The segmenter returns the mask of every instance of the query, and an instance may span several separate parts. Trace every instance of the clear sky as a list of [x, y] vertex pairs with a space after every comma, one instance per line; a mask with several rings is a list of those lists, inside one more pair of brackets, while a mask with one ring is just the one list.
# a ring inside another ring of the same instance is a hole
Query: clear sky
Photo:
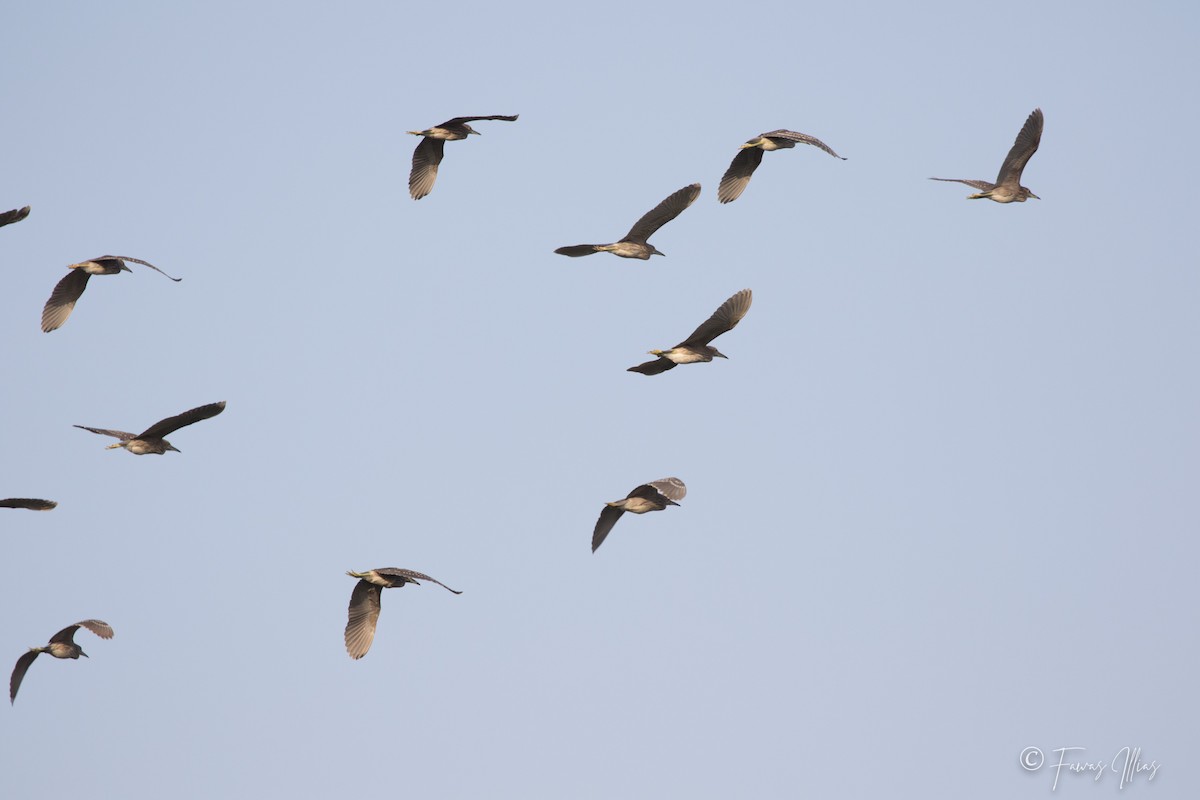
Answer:
[[[14, 3], [0, 25], [3, 113], [0, 210], [31, 204], [30, 218], [0, 230], [0, 334], [5, 348], [0, 495], [57, 499], [54, 512], [0, 511], [0, 670], [71, 622], [95, 616], [115, 627], [111, 642], [79, 632], [88, 660], [38, 659], [0, 723], [0, 798], [30, 796], [61, 780], [89, 798], [329, 797], [364, 791], [446, 798], [829, 797], [1196, 797], [1200, 491], [1200, 277], [1195, 246], [1200, 12], [1195, 3], [650, 4]], [[388, 566], [421, 570], [448, 584], [387, 590], [373, 650], [352, 662], [341, 641], [354, 570]], [[731, 358], [647, 378], [624, 370], [682, 339], [731, 294], [749, 286], [755, 305], [716, 345]], [[991, 179], [1033, 108], [1045, 110], [1045, 136], [1022, 181], [1044, 199], [1002, 207], [928, 176]], [[700, 199], [652, 239], [666, 259], [561, 258], [557, 246], [614, 240], [664, 196], [698, 181]], [[110, 252], [146, 259], [183, 280], [176, 284], [147, 269], [94, 279], [64, 328], [43, 335], [40, 309], [68, 264]], [[449, 144], [433, 194], [413, 203], [406, 188], [416, 130], [459, 115], [521, 114], [518, 122], [479, 122], [480, 136]], [[848, 161], [806, 147], [769, 154], [741, 199], [719, 206], [715, 187], [741, 142], [778, 127], [817, 135]], [[164, 417], [220, 399], [227, 412], [170, 437], [182, 453], [134, 458], [72, 424], [138, 431]], [[594, 555], [589, 538], [603, 503], [665, 475], [688, 483], [682, 507], [622, 520]], [[1054, 750], [1109, 764], [1128, 746], [1160, 765], [1153, 782], [1065, 774], [1052, 792]], [[1030, 773], [1018, 764], [1025, 747], [1040, 747], [1048, 764]]]

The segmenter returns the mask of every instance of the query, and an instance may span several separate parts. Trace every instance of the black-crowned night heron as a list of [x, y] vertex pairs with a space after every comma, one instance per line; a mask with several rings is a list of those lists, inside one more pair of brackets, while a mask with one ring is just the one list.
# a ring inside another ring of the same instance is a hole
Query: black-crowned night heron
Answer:
[[348, 621], [344, 635], [346, 650], [353, 659], [360, 659], [368, 652], [372, 644], [381, 607], [381, 592], [383, 588], [399, 588], [410, 582], [420, 586], [419, 579], [435, 583], [455, 594], [462, 594], [429, 576], [415, 571], [397, 568], [379, 568], [360, 573], [348, 570], [347, 575], [360, 579], [353, 590], [348, 609]]
[[42, 499], [24, 498], [8, 498], [4, 499], [0, 499], [0, 508], [19, 508], [40, 511], [51, 510], [57, 506], [57, 502]]
[[115, 631], [105, 622], [93, 619], [79, 622], [63, 629], [54, 635], [46, 646], [32, 648], [18, 659], [10, 680], [10, 702], [14, 704], [16, 695], [27, 670], [40, 653], [46, 653], [58, 659], [77, 659], [81, 656], [88, 657], [81, 647], [74, 642], [73, 637], [78, 628], [84, 627], [103, 639], [111, 639]]
[[718, 190], [718, 199], [720, 203], [728, 203], [734, 201], [743, 193], [755, 170], [759, 167], [765, 151], [794, 148], [798, 143], [812, 145], [841, 160], [846, 160], [817, 138], [801, 133], [784, 129], [764, 133], [740, 146], [740, 152], [735, 156], [720, 183]]
[[695, 201], [700, 194], [701, 186], [697, 183], [683, 188], [673, 193], [637, 221], [630, 230], [620, 241], [609, 244], [585, 244], [556, 248], [555, 253], [571, 257], [587, 256], [597, 252], [609, 252], [624, 258], [636, 258], [648, 261], [652, 255], [665, 255], [647, 242], [648, 238], [664, 225], [675, 218]]
[[600, 546], [621, 516], [626, 512], [642, 514], [652, 511], [664, 510], [668, 505], [679, 506], [678, 500], [682, 500], [686, 494], [686, 485], [675, 476], [649, 482], [635, 488], [622, 500], [607, 502], [599, 517], [594, 529], [592, 543], [593, 553]]
[[2, 227], [25, 219], [29, 214], [31, 210], [31, 206], [26, 206], [19, 209], [15, 209], [0, 213], [0, 227]]
[[91, 275], [107, 275], [118, 274], [122, 271], [131, 271], [124, 262], [128, 261], [149, 267], [178, 283], [181, 279], [172, 277], [157, 267], [145, 261], [131, 257], [106, 255], [86, 261], [69, 265], [70, 272], [56, 285], [42, 312], [42, 331], [49, 332], [61, 327], [69, 317], [77, 301], [84, 291]]
[[1044, 117], [1041, 109], [1037, 108], [1030, 114], [1001, 166], [995, 184], [980, 180], [932, 178], [932, 180], [963, 183], [982, 191], [969, 195], [967, 199], [979, 199], [986, 198], [999, 203], [1025, 202], [1028, 198], [1041, 199], [1025, 187], [1019, 184], [1026, 165], [1039, 146], [1044, 124]]
[[453, 118], [441, 124], [422, 131], [407, 131], [411, 134], [424, 137], [414, 151], [409, 181], [410, 196], [417, 201], [430, 193], [436, 180], [438, 167], [444, 156], [444, 142], [466, 139], [470, 135], [481, 135], [467, 123], [484, 120], [516, 121], [519, 115], [492, 115]]
[[749, 310], [752, 302], [752, 293], [750, 289], [743, 289], [728, 299], [684, 341], [667, 350], [650, 350], [650, 354], [657, 356], [655, 360], [631, 367], [627, 371], [650, 375], [656, 375], [682, 364], [712, 361], [714, 357], [728, 358], [707, 343], [733, 329]]
[[136, 434], [115, 430], [94, 428], [80, 425], [74, 426], [94, 433], [119, 438], [119, 442], [107, 446], [106, 449], [123, 448], [136, 455], [151, 454], [163, 454], [168, 451], [181, 452], [167, 441], [164, 437], [181, 428], [220, 414], [225, 408], [227, 402], [222, 401], [215, 403], [207, 404], [159, 421], [140, 434]]

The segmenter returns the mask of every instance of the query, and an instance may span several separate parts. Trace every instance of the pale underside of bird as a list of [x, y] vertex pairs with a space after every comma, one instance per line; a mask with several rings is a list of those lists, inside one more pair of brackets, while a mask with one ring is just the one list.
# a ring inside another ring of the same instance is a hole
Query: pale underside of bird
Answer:
[[764, 133], [740, 146], [738, 154], [734, 158], [721, 180], [718, 190], [718, 201], [723, 204], [734, 201], [743, 193], [755, 171], [761, 163], [765, 151], [794, 148], [798, 144], [812, 145], [841, 160], [845, 160], [819, 139], [806, 134], [784, 129], [780, 129]]
[[21, 208], [7, 211], [0, 214], [0, 227], [24, 220], [29, 214], [31, 210], [31, 206], [26, 206]]
[[470, 135], [482, 135], [467, 123], [484, 120], [516, 121], [519, 115], [492, 115], [485, 116], [457, 117], [423, 131], [408, 131], [407, 133], [424, 137], [414, 151], [409, 181], [410, 196], [416, 201], [431, 193], [436, 180], [439, 166], [443, 158], [445, 142], [465, 139]]
[[360, 579], [353, 589], [348, 609], [348, 620], [344, 635], [346, 650], [352, 659], [360, 659], [368, 652], [372, 644], [381, 607], [381, 591], [385, 588], [400, 588], [409, 583], [420, 585], [420, 581], [428, 581], [436, 584], [455, 594], [463, 593], [451, 588], [429, 576], [412, 570], [397, 568], [380, 568], [361, 572], [348, 571], [347, 575]]
[[656, 375], [671, 369], [677, 365], [701, 362], [711, 362], [715, 357], [728, 358], [723, 353], [709, 345], [711, 341], [734, 328], [747, 313], [752, 303], [752, 291], [747, 288], [736, 293], [728, 299], [686, 339], [668, 350], [652, 350], [648, 352], [657, 357], [653, 360], [631, 367], [627, 371], [650, 375]]
[[57, 502], [43, 499], [25, 498], [7, 498], [5, 499], [0, 499], [0, 508], [17, 508], [38, 511], [45, 511], [53, 509], [57, 506]]
[[44, 307], [42, 315], [42, 331], [50, 332], [62, 326], [71, 314], [76, 303], [86, 288], [91, 275], [111, 275], [126, 271], [133, 272], [126, 266], [125, 261], [136, 263], [150, 268], [176, 282], [182, 279], [172, 277], [157, 267], [145, 261], [131, 257], [108, 255], [69, 265], [70, 272], [56, 285]]
[[616, 523], [625, 512], [641, 514], [665, 509], [668, 505], [679, 505], [678, 501], [684, 498], [687, 490], [685, 484], [675, 476], [653, 481], [640, 485], [634, 489], [622, 500], [607, 502], [598, 519], [593, 532], [592, 545], [593, 553], [602, 544]]
[[107, 446], [106, 449], [123, 448], [136, 455], [151, 454], [163, 454], [168, 451], [181, 452], [163, 437], [179, 429], [220, 414], [225, 408], [227, 402], [219, 401], [191, 409], [182, 413], [159, 421], [140, 434], [108, 429], [102, 429], [79, 425], [74, 426], [94, 433], [119, 438], [118, 442]]
[[587, 256], [597, 252], [609, 252], [624, 258], [636, 258], [648, 261], [652, 255], [666, 255], [648, 243], [648, 239], [664, 225], [674, 219], [697, 199], [701, 191], [701, 185], [697, 183], [685, 187], [673, 193], [637, 221], [623, 238], [617, 242], [608, 244], [583, 244], [556, 248], [555, 253], [571, 257]]
[[31, 648], [18, 659], [10, 679], [10, 702], [15, 704], [15, 697], [27, 671], [39, 654], [46, 653], [58, 659], [77, 659], [81, 656], [88, 657], [81, 647], [74, 642], [74, 635], [78, 628], [83, 627], [103, 639], [111, 639], [114, 634], [113, 629], [106, 622], [91, 619], [79, 622], [65, 628], [54, 635], [44, 647]]
[[930, 178], [935, 181], [959, 182], [980, 190], [977, 194], [969, 195], [967, 199], [989, 199], [999, 203], [1025, 202], [1028, 198], [1041, 199], [1035, 193], [1020, 184], [1023, 171], [1031, 157], [1038, 149], [1044, 126], [1044, 117], [1041, 108], [1036, 108], [1028, 117], [1000, 168], [995, 184], [982, 180], [960, 179]]

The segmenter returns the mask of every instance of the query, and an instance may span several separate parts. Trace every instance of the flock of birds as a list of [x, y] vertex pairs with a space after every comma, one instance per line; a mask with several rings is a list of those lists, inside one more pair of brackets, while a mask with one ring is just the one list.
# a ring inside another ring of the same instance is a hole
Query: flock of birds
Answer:
[[[401, 568], [381, 568], [346, 574], [358, 580], [351, 594], [344, 640], [349, 657], [359, 660], [370, 650], [380, 613], [382, 589], [429, 581], [457, 595], [462, 593], [423, 573]], [[708, 362], [727, 357], [709, 343], [733, 329], [749, 311], [753, 292], [745, 288], [730, 297], [688, 337], [670, 349], [649, 351], [655, 358], [627, 370], [649, 376], [661, 374], [681, 364]], [[638, 220], [624, 237], [613, 243], [563, 246], [554, 251], [572, 258], [601, 252], [644, 260], [662, 254], [648, 239], [696, 201], [702, 189], [697, 183], [674, 192]], [[1000, 203], [1025, 202], [1028, 198], [1041, 199], [1020, 183], [1023, 170], [1039, 146], [1044, 122], [1040, 107], [1028, 116], [994, 181], [936, 178], [930, 180], [959, 182], [980, 190], [967, 199], [988, 199]], [[417, 201], [432, 193], [446, 143], [480, 134], [468, 123], [480, 121], [517, 121], [518, 114], [453, 118], [434, 127], [408, 133], [422, 137], [413, 154], [409, 186], [411, 198]], [[131, 257], [107, 255], [69, 265], [67, 275], [58, 282], [44, 308], [41, 322], [44, 333], [54, 331], [66, 322], [92, 275], [113, 275], [130, 270], [125, 261], [147, 266], [176, 282], [180, 281], [145, 261]], [[808, 144], [845, 161], [821, 140], [806, 134], [782, 129], [764, 133], [740, 146], [718, 187], [718, 201], [728, 204], [742, 195], [766, 152]], [[593, 529], [592, 552], [603, 543], [623, 513], [643, 514], [679, 505], [687, 490], [682, 479], [671, 477], [639, 484], [624, 498], [606, 503]], [[227, 405], [223, 401], [200, 406], [156, 422], [140, 434], [76, 425], [83, 430], [119, 439], [106, 449], [122, 448], [136, 455], [180, 452], [165, 437], [179, 429], [221, 414]], [[73, 639], [80, 626], [104, 639], [111, 639], [115, 631], [105, 622], [89, 618], [56, 632], [45, 646], [30, 648], [16, 663], [10, 679], [10, 699], [13, 703], [29, 667], [42, 652], [62, 660], [88, 656]], [[30, 498], [0, 499], [0, 507], [46, 511], [56, 508], [57, 502]], [[19, 222], [30, 214], [29, 206], [0, 213], [0, 227]]]

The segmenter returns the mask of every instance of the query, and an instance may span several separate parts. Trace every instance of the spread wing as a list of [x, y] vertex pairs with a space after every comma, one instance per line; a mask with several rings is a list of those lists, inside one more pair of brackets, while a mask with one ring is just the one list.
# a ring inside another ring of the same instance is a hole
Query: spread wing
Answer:
[[669, 500], [674, 501], [681, 501], [686, 495], [687, 490], [685, 484], [679, 479], [675, 477], [670, 477], [649, 482], [646, 486], [652, 487], [664, 497]]
[[72, 269], [55, 287], [43, 310], [41, 324], [43, 332], [50, 332], [62, 326], [70, 316], [77, 301], [87, 286], [90, 275], [81, 269]]
[[590, 255], [595, 253], [597, 245], [589, 244], [581, 244], [579, 245], [559, 247], [553, 252], [570, 257], [578, 257]]
[[743, 192], [747, 186], [754, 172], [761, 163], [764, 151], [758, 147], [742, 149], [736, 154], [729, 167], [722, 178], [718, 188], [718, 199], [720, 203], [727, 203], [737, 199]]
[[26, 673], [29, 667], [37, 657], [40, 651], [36, 650], [29, 650], [18, 659], [15, 666], [10, 679], [10, 703], [15, 703], [15, 697]]
[[106, 255], [92, 260], [97, 262], [105, 260], [127, 261], [146, 266], [164, 275], [173, 281], [178, 282], [182, 279], [172, 277], [159, 268], [152, 264], [143, 260], [126, 256], [122, 256]]
[[207, 404], [157, 422], [137, 437], [143, 439], [161, 438], [181, 428], [220, 414], [226, 408], [225, 400], [215, 403]]
[[989, 191], [995, 188], [996, 184], [980, 180], [960, 179], [946, 179], [933, 177], [932, 180], [947, 182], [958, 182], [983, 191]]
[[381, 607], [381, 587], [360, 579], [353, 590], [348, 609], [348, 621], [344, 634], [346, 650], [353, 659], [360, 659], [368, 652], [372, 644]]
[[444, 156], [444, 140], [427, 137], [422, 137], [414, 151], [409, 181], [410, 195], [414, 200], [418, 200], [426, 196], [431, 192], [437, 177], [438, 167]]
[[23, 220], [30, 214], [31, 206], [26, 206], [19, 209], [14, 209], [6, 212], [0, 213], [0, 227]]
[[598, 519], [594, 529], [592, 541], [592, 551], [595, 552], [597, 548], [601, 545], [618, 520], [624, 513], [623, 509], [610, 506], [605, 506]]
[[824, 151], [834, 157], [843, 160], [847, 160], [840, 156], [833, 150], [823, 142], [815, 137], [803, 133], [782, 129], [771, 131], [771, 132], [760, 134], [760, 138], [776, 138], [809, 145], [814, 146]]
[[114, 632], [111, 626], [107, 623], [100, 620], [91, 619], [79, 622], [72, 628], [83, 627], [103, 639], [110, 639], [114, 637]]
[[660, 356], [650, 361], [628, 368], [627, 371], [640, 373], [646, 375], [656, 375], [671, 369], [678, 365], [669, 359]]
[[705, 345], [724, 333], [733, 329], [749, 310], [752, 302], [752, 293], [750, 289], [744, 289], [729, 298], [703, 323], [685, 340], [676, 346], [685, 345], [694, 346]]
[[668, 222], [674, 219], [697, 199], [702, 187], [697, 183], [683, 188], [670, 195], [642, 217], [635, 223], [623, 240], [641, 243], [646, 243], [649, 237]]
[[1043, 129], [1044, 119], [1042, 110], [1038, 107], [1030, 114], [1012, 146], [1001, 167], [996, 181], [997, 185], [1011, 185], [1014, 189], [1019, 187], [1022, 173], [1028, 161], [1038, 149]]
[[97, 434], [110, 436], [125, 441], [135, 438], [135, 434], [127, 432], [115, 430], [93, 428], [88, 426], [74, 425], [74, 427], [80, 428]]
[[422, 580], [431, 582], [441, 586], [451, 592], [457, 594], [461, 594], [461, 591], [452, 589], [439, 581], [425, 574], [411, 570], [398, 568], [383, 568], [374, 570], [374, 571], [382, 575], [393, 576], [400, 576], [412, 580]]
[[442, 123], [439, 127], [445, 128], [465, 124], [476, 121], [486, 121], [490, 120], [505, 121], [516, 121], [519, 115], [491, 115], [489, 116], [479, 116], [457, 117]]
[[0, 499], [0, 507], [9, 508], [21, 508], [38, 511], [44, 511], [53, 509], [57, 506], [57, 502], [42, 499], [22, 498], [9, 498], [5, 499]]

